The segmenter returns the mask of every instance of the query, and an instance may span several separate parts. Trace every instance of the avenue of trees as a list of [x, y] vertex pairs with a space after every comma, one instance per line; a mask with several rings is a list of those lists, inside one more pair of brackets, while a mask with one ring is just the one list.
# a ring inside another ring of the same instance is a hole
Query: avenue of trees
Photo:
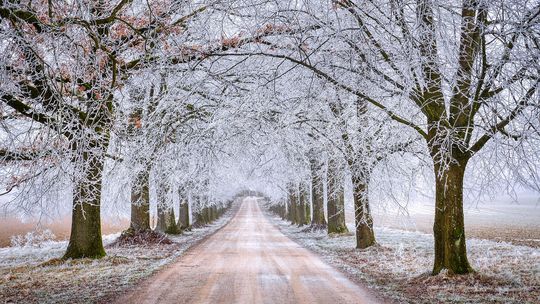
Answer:
[[465, 274], [473, 271], [467, 258], [463, 213], [464, 185], [469, 179], [491, 180], [499, 178], [540, 192], [540, 3], [526, 0], [460, 1], [409, 0], [223, 1], [148, 1], [128, 0], [83, 2], [0, 0], [0, 175], [2, 206], [6, 212], [44, 213], [69, 199], [72, 213], [71, 237], [64, 258], [101, 257], [105, 255], [101, 237], [101, 207], [104, 203], [130, 206], [131, 224], [124, 237], [152, 233], [150, 200], [157, 201], [157, 231], [176, 235], [194, 225], [205, 225], [221, 215], [235, 194], [246, 187], [239, 180], [271, 197], [271, 210], [295, 224], [339, 234], [348, 231], [345, 222], [345, 185], [352, 185], [356, 242], [358, 250], [375, 245], [370, 188], [385, 186], [384, 172], [422, 172], [432, 183], [435, 195], [434, 254], [433, 273]]

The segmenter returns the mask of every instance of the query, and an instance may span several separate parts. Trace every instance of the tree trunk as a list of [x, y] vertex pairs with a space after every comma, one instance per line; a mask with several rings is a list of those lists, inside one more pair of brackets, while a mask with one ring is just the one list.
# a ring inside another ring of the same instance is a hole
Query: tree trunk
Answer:
[[312, 202], [313, 216], [311, 222], [311, 227], [321, 229], [326, 227], [326, 221], [324, 213], [324, 190], [323, 179], [321, 173], [321, 168], [317, 161], [312, 161], [311, 167], [312, 175]]
[[293, 220], [291, 210], [292, 205], [291, 200], [290, 194], [289, 196], [286, 203], [286, 220], [290, 221], [291, 223]]
[[196, 229], [197, 228], [204, 226], [204, 220], [201, 211], [203, 210], [198, 210], [200, 211], [195, 212], [194, 217], [195, 218], [194, 221], [193, 225]]
[[452, 274], [465, 274], [473, 271], [467, 259], [464, 224], [463, 203], [463, 182], [465, 170], [468, 159], [459, 161], [458, 164], [452, 163], [446, 170], [442, 170], [435, 164], [436, 190], [436, 204], [434, 228], [433, 227], [435, 242], [435, 261], [433, 270], [433, 274], [438, 274], [441, 270], [446, 269]]
[[213, 206], [212, 207], [212, 221], [213, 221], [217, 220], [220, 216], [218, 212], [218, 209], [216, 205], [215, 205]]
[[157, 221], [156, 230], [164, 233], [173, 234], [178, 234], [182, 232], [178, 230], [175, 220], [174, 210], [172, 204], [172, 200], [168, 197], [169, 191], [169, 187], [162, 182], [157, 190], [157, 199], [158, 203], [157, 210]]
[[301, 182], [299, 185], [299, 195], [298, 214], [299, 226], [308, 225], [310, 221], [308, 212], [309, 210], [309, 187], [307, 183]]
[[194, 226], [197, 227], [202, 227], [206, 225], [206, 222], [204, 214], [204, 208], [201, 208], [200, 210], [196, 212], [195, 217]]
[[150, 226], [149, 205], [150, 207], [149, 198], [149, 170], [142, 170], [137, 176], [132, 186], [131, 193], [131, 219], [129, 231], [132, 233], [143, 231], [150, 230]]
[[[309, 192], [309, 188], [308, 188], [306, 193], [305, 204], [305, 225], [310, 225], [311, 221], [311, 202]], [[307, 186], [309, 187], [309, 183]]]
[[176, 224], [176, 220], [174, 212], [173, 206], [169, 206], [166, 210], [166, 228], [164, 232], [168, 234], [181, 234], [182, 230], [178, 228]]
[[294, 184], [290, 184], [289, 189], [289, 205], [290, 207], [288, 211], [289, 211], [289, 219], [293, 224], [297, 224], [297, 195], [298, 197], [296, 187], [294, 187]]
[[201, 213], [202, 209], [200, 206], [200, 200], [199, 196], [193, 195], [192, 198], [192, 204], [191, 202], [192, 211], [191, 209], [192, 215], [192, 226], [195, 227], [199, 227], [203, 225], [201, 222], [202, 222], [202, 218]]
[[179, 215], [178, 225], [180, 230], [186, 230], [191, 228], [191, 224], [189, 220], [189, 205], [187, 199], [184, 199], [180, 198]]
[[285, 220], [286, 220], [287, 216], [287, 208], [286, 203], [282, 203], [284, 204], [280, 205], [280, 214], [282, 219]]
[[302, 183], [299, 184], [298, 198], [298, 202], [296, 206], [296, 215], [297, 223], [299, 226], [303, 226], [306, 220], [305, 217], [305, 194], [302, 188]]
[[77, 182], [74, 188], [72, 218], [71, 230], [69, 244], [63, 259], [75, 258], [100, 258], [105, 256], [105, 252], [102, 241], [100, 215], [100, 205], [102, 186], [102, 173], [104, 165], [104, 156], [87, 151], [82, 153], [84, 163], [82, 171], [84, 175], [84, 180]]
[[166, 226], [165, 221], [166, 223], [166, 213], [163, 207], [162, 207], [158, 205], [157, 210], [157, 214], [156, 225], [155, 230], [161, 232], [165, 232]]
[[205, 225], [210, 223], [211, 222], [210, 217], [210, 211], [209, 213], [210, 208], [208, 207], [204, 207], [202, 211], [203, 219]]
[[356, 248], [363, 249], [367, 248], [375, 244], [375, 237], [373, 229], [373, 221], [369, 205], [368, 188], [367, 183], [363, 181], [366, 180], [359, 177], [353, 177], [352, 180], [354, 189], [353, 194], [355, 211], [356, 241]]
[[327, 191], [328, 194], [327, 199], [327, 204], [328, 220], [327, 229], [328, 233], [347, 233], [348, 231], [345, 221], [344, 189], [342, 179], [338, 177], [337, 170], [333, 161], [331, 161], [328, 166]]

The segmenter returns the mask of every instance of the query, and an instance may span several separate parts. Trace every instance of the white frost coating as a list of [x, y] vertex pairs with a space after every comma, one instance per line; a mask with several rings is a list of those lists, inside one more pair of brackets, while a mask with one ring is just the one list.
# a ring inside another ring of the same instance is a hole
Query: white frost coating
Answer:
[[[460, 298], [478, 302], [487, 301], [483, 294], [489, 295], [493, 301], [519, 303], [521, 294], [534, 297], [534, 289], [540, 282], [540, 248], [513, 245], [509, 243], [478, 239], [467, 239], [467, 248], [471, 264], [484, 280], [471, 278], [452, 283], [442, 271], [438, 276], [430, 278], [427, 271], [432, 267], [433, 257], [433, 235], [424, 233], [381, 227], [375, 227], [378, 245], [374, 248], [366, 250], [354, 250], [354, 236], [328, 237], [324, 231], [307, 233], [274, 217], [273, 222], [279, 226], [281, 231], [304, 246], [317, 252], [333, 265], [352, 275], [388, 297], [408, 303], [418, 301], [417, 294], [407, 294], [402, 290], [412, 284], [417, 284], [423, 292], [422, 303]], [[510, 299], [505, 291], [510, 291], [513, 295]], [[382, 279], [386, 282], [382, 285], [376, 281]]]
[[[27, 242], [23, 244], [14, 244], [10, 247], [0, 248], [0, 267], [13, 267], [19, 264], [31, 264], [45, 261], [49, 259], [60, 257], [67, 247], [69, 241], [56, 241], [48, 239], [45, 240], [41, 239], [39, 241], [34, 239], [32, 242]], [[116, 233], [102, 236], [104, 245], [105, 247], [115, 241], [120, 235], [120, 233]]]

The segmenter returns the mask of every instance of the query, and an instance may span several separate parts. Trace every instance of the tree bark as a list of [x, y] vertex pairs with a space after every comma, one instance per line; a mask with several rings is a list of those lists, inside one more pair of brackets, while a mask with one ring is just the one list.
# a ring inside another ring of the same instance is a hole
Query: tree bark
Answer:
[[210, 223], [211, 222], [210, 215], [210, 208], [208, 207], [204, 207], [202, 211], [203, 218], [204, 222], [205, 225]]
[[132, 186], [131, 193], [131, 218], [129, 231], [132, 233], [150, 230], [150, 226], [149, 205], [150, 207], [149, 198], [149, 170], [145, 169], [138, 174]]
[[344, 189], [343, 183], [337, 172], [336, 163], [330, 160], [328, 168], [327, 189], [328, 196], [327, 197], [327, 206], [328, 218], [327, 229], [328, 233], [347, 233], [348, 231], [345, 221]]
[[298, 197], [296, 188], [294, 184], [290, 184], [289, 187], [289, 206], [290, 208], [288, 209], [289, 215], [289, 219], [291, 223], [296, 224], [298, 223], [297, 218], [297, 197]]
[[438, 274], [441, 270], [446, 269], [452, 274], [465, 274], [473, 271], [467, 259], [465, 236], [463, 206], [463, 183], [465, 170], [468, 159], [458, 161], [458, 164], [452, 163], [446, 169], [441, 170], [439, 166], [435, 164], [436, 190], [436, 204], [434, 228], [433, 227], [435, 242], [435, 260], [433, 270], [433, 274]]
[[201, 227], [206, 225], [207, 224], [206, 215], [206, 207], [202, 207], [204, 203], [204, 198], [203, 198], [199, 196], [195, 196], [193, 200], [195, 205], [194, 209], [198, 210], [193, 214], [194, 216], [193, 226], [196, 227]]
[[180, 198], [179, 215], [178, 225], [180, 230], [187, 230], [191, 228], [191, 224], [189, 218], [189, 214], [190, 210], [189, 209], [189, 205], [187, 199], [184, 199]]
[[63, 259], [75, 258], [100, 258], [105, 256], [105, 252], [102, 241], [100, 215], [100, 205], [102, 186], [102, 175], [104, 164], [104, 155], [96, 154], [86, 150], [82, 155], [84, 161], [82, 170], [84, 175], [84, 180], [78, 182], [74, 188], [72, 218], [71, 230], [69, 244]]
[[287, 218], [287, 207], [286, 203], [284, 203], [278, 207], [280, 207], [280, 215], [283, 220], [286, 220]]
[[324, 189], [323, 180], [321, 172], [321, 167], [317, 160], [311, 161], [312, 183], [312, 202], [313, 216], [311, 220], [311, 227], [321, 229], [326, 228], [326, 221], [324, 213]]
[[298, 202], [299, 200], [298, 209], [298, 217], [299, 223], [298, 221], [299, 226], [308, 225], [310, 222], [309, 213], [308, 215], [309, 207], [309, 186], [306, 182], [301, 182], [299, 185], [299, 197]]
[[172, 201], [169, 196], [169, 187], [164, 183], [160, 183], [158, 187], [157, 194], [157, 199], [158, 203], [157, 210], [157, 221], [156, 230], [164, 233], [171, 234], [180, 234], [181, 232], [176, 225], [174, 211], [172, 204]]
[[219, 218], [218, 209], [216, 205], [213, 205], [212, 208], [212, 221], [214, 221], [218, 219]]
[[353, 194], [355, 211], [356, 243], [356, 248], [361, 249], [367, 248], [375, 244], [375, 237], [373, 229], [373, 221], [369, 206], [368, 187], [367, 183], [363, 180], [370, 180], [360, 177], [352, 177], [353, 187]]
[[298, 186], [298, 199], [296, 207], [296, 222], [299, 226], [303, 226], [306, 220], [305, 217], [305, 193], [303, 193], [302, 184], [301, 182]]

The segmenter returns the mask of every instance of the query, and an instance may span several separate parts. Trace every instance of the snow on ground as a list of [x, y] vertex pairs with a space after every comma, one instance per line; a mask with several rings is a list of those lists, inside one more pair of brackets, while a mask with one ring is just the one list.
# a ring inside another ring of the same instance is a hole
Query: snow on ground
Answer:
[[106, 248], [107, 256], [98, 260], [87, 259], [62, 261], [59, 260], [67, 247], [67, 241], [47, 241], [16, 247], [0, 248], [0, 303], [108, 303], [112, 299], [163, 267], [174, 261], [189, 248], [227, 223], [237, 209], [233, 207], [223, 216], [212, 224], [202, 228], [196, 228], [181, 235], [169, 237], [174, 243], [148, 246], [114, 247], [108, 246], [118, 238], [119, 234], [107, 235], [103, 237]]
[[[469, 259], [477, 274], [454, 277], [443, 274], [434, 277], [429, 274], [434, 259], [433, 248], [433, 238], [431, 234], [381, 227], [375, 228], [378, 245], [373, 248], [365, 250], [354, 250], [355, 241], [354, 235], [336, 236], [328, 236], [325, 231], [317, 232], [302, 232], [303, 228], [299, 228], [269, 214], [273, 222], [279, 227], [281, 231], [299, 243], [322, 256], [328, 263], [348, 274], [352, 279], [374, 290], [384, 297], [399, 303], [540, 303], [540, 249], [526, 246], [518, 246], [508, 243], [477, 239], [468, 239], [467, 244]], [[351, 232], [354, 227], [349, 227]]]

